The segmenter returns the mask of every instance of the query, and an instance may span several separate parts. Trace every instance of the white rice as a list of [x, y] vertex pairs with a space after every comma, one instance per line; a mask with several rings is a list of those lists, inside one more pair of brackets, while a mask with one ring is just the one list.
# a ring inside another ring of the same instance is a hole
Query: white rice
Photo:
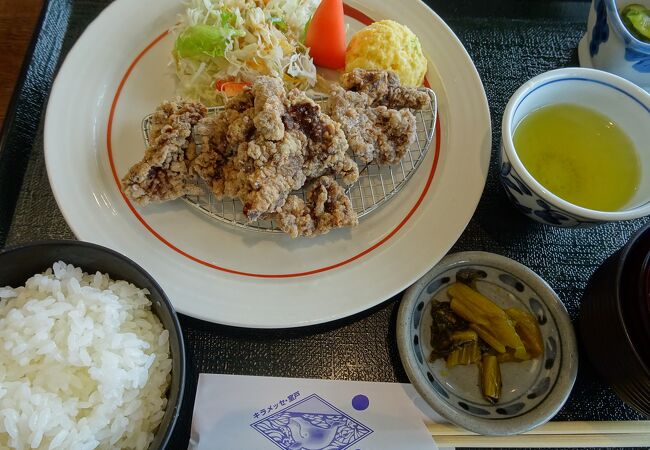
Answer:
[[169, 334], [151, 311], [148, 292], [124, 281], [113, 281], [105, 274], [87, 275], [78, 268], [59, 262], [45, 272], [29, 279], [23, 288], [0, 287], [0, 449], [62, 449], [69, 450], [114, 449], [146, 449], [150, 443], [165, 411], [172, 364], [169, 349]]

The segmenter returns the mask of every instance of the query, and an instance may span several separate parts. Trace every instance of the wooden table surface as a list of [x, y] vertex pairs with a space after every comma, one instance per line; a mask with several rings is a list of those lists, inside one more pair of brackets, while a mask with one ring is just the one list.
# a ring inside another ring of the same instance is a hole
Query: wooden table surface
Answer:
[[28, 48], [43, 4], [43, 0], [0, 0], [0, 127], [1, 129], [18, 77], [19, 77], [25, 54]]

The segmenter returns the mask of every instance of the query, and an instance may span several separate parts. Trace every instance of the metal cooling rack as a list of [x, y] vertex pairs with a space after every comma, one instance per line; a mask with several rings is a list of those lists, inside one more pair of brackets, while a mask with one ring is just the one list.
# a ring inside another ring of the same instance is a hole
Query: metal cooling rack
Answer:
[[[399, 163], [388, 165], [382, 165], [372, 162], [368, 164], [356, 160], [360, 170], [359, 180], [345, 189], [359, 218], [364, 217], [384, 204], [402, 189], [415, 172], [426, 156], [434, 137], [437, 114], [437, 100], [434, 92], [426, 87], [420, 90], [427, 92], [431, 100], [429, 108], [421, 111], [414, 111], [417, 127], [416, 139]], [[203, 194], [182, 197], [184, 201], [210, 217], [224, 223], [245, 229], [266, 232], [281, 232], [271, 220], [260, 220], [249, 223], [242, 210], [242, 204], [238, 199], [224, 198], [218, 200], [203, 180], [196, 178], [193, 182], [202, 189]], [[149, 147], [149, 136], [152, 114], [143, 119], [142, 131], [145, 144]], [[311, 96], [322, 108], [327, 100], [326, 95]], [[220, 112], [224, 107], [210, 107], [207, 113], [212, 114]], [[305, 188], [292, 193], [305, 199]], [[197, 152], [200, 152], [200, 145], [197, 138]]]

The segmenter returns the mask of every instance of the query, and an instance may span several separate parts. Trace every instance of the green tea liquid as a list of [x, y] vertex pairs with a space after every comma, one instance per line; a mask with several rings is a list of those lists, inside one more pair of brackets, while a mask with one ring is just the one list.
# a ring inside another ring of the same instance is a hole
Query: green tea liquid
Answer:
[[513, 139], [516, 151], [527, 170], [537, 181], [554, 194], [575, 205], [594, 210], [605, 211], [617, 211], [626, 206], [633, 197], [639, 186], [641, 176], [640, 163], [634, 144], [618, 125], [601, 113], [581, 106], [570, 104], [558, 104], [543, 107], [534, 111], [525, 117], [516, 128]]

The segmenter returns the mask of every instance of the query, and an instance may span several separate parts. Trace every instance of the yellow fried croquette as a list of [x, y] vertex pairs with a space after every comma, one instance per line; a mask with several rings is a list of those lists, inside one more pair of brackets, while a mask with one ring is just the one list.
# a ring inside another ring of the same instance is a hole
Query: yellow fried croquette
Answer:
[[347, 48], [345, 72], [348, 72], [356, 68], [372, 70], [393, 70], [399, 77], [402, 85], [416, 87], [422, 85], [427, 69], [427, 61], [423, 54], [420, 43], [416, 35], [407, 27], [391, 20], [383, 20], [374, 23], [354, 34]]

